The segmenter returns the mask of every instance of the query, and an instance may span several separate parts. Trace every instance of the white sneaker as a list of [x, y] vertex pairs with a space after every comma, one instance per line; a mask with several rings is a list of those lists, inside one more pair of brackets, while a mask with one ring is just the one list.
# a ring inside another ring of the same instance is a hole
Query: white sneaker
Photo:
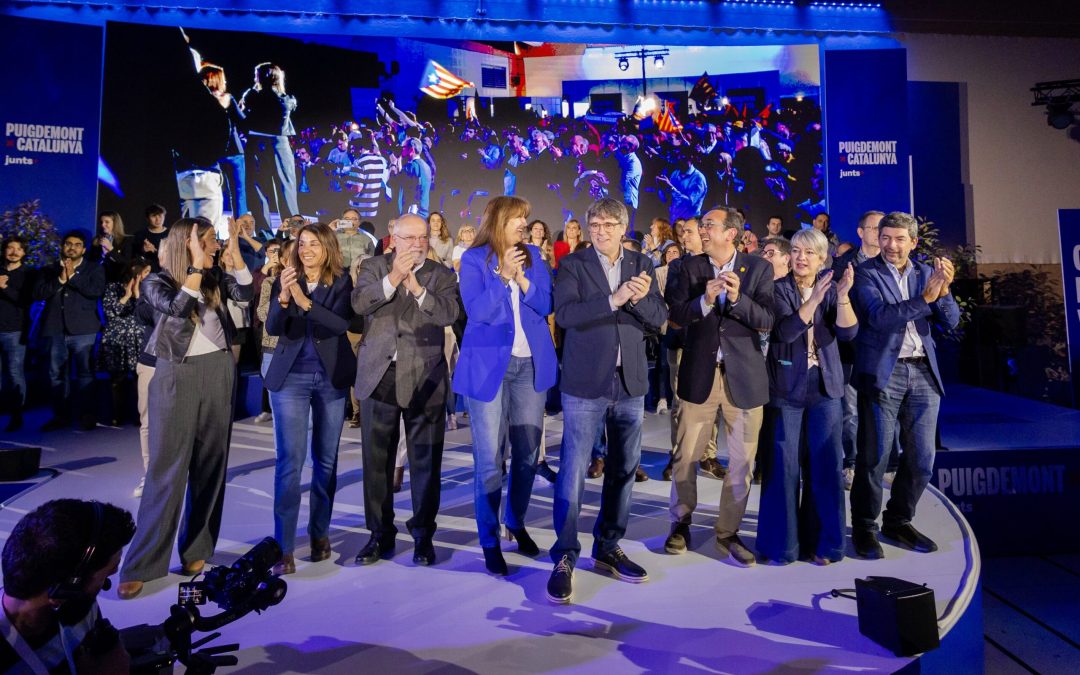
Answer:
[[661, 398], [658, 402], [656, 406], [656, 414], [660, 415], [662, 414], [666, 414], [670, 411], [667, 403], [665, 399]]
[[253, 419], [257, 423], [264, 423], [272, 421], [272, 414], [268, 412], [262, 412]]
[[133, 491], [133, 496], [140, 499], [143, 494], [145, 482], [145, 475], [140, 481], [137, 487]]
[[842, 473], [843, 475], [843, 481], [845, 490], [850, 490], [852, 487], [854, 476], [854, 468], [844, 468]]
[[896, 473], [895, 471], [887, 471], [883, 477], [883, 487], [891, 487], [895, 479]]

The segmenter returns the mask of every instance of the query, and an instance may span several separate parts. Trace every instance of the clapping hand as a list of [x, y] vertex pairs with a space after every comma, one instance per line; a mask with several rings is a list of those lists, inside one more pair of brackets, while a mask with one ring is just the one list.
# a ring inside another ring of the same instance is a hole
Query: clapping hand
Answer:
[[515, 279], [522, 273], [526, 257], [526, 253], [515, 245], [508, 248], [504, 253], [499, 270], [500, 275], [507, 281]]
[[953, 264], [947, 258], [940, 258], [935, 260], [935, 272], [939, 273], [942, 279], [942, 284], [938, 299], [947, 295], [950, 291], [950, 286], [955, 277], [955, 269]]
[[707, 305], [713, 305], [719, 296], [725, 289], [725, 284], [722, 278], [718, 277], [709, 280], [706, 284], [705, 293], [705, 301]]
[[282, 271], [279, 279], [281, 290], [279, 296], [279, 302], [283, 305], [288, 304], [292, 298], [293, 289], [297, 286], [297, 273], [295, 267], [287, 266]]
[[850, 262], [844, 270], [840, 280], [836, 285], [838, 296], [838, 302], [843, 302], [847, 300], [854, 283], [854, 273], [853, 266]]
[[192, 261], [192, 266], [201, 269], [206, 269], [207, 256], [203, 248], [199, 235], [198, 228], [193, 226], [189, 237], [188, 246]]
[[155, 253], [157, 249], [149, 239], [145, 239], [143, 245], [143, 251], [149, 253]]
[[719, 275], [718, 279], [722, 281], [727, 291], [726, 301], [732, 305], [738, 301], [741, 284], [741, 280], [735, 272], [723, 272]]
[[647, 272], [643, 271], [626, 282], [632, 289], [633, 293], [630, 299], [631, 303], [636, 304], [646, 297], [652, 285], [652, 278]]

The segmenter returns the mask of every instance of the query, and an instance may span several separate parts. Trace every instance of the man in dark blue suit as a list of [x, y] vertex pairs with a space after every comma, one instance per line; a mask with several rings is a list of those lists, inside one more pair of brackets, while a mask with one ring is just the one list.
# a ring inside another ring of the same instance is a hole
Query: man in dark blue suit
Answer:
[[930, 329], [932, 320], [944, 328], [955, 328], [959, 320], [959, 309], [949, 290], [955, 270], [947, 259], [935, 259], [933, 267], [909, 259], [917, 243], [918, 223], [909, 213], [892, 212], [879, 222], [880, 255], [859, 265], [855, 273], [854, 299], [860, 326], [852, 381], [858, 392], [859, 424], [855, 475], [851, 493], [853, 541], [858, 556], [873, 559], [884, 557], [876, 535], [877, 519], [882, 504], [882, 481], [898, 423], [904, 451], [883, 517], [881, 534], [905, 547], [922, 552], [936, 551], [937, 545], [911, 525], [919, 498], [930, 480], [935, 454], [935, 431], [943, 388]]
[[639, 583], [648, 580], [646, 571], [628, 559], [618, 544], [627, 527], [632, 489], [640, 459], [644, 397], [649, 388], [644, 336], [647, 330], [657, 331], [667, 317], [667, 310], [656, 286], [652, 263], [646, 255], [622, 248], [621, 241], [628, 227], [628, 213], [623, 202], [606, 197], [591, 205], [585, 216], [593, 247], [561, 258], [554, 291], [555, 319], [565, 330], [561, 382], [564, 428], [554, 506], [554, 528], [558, 538], [550, 553], [555, 566], [546, 591], [551, 602], [566, 603], [572, 599], [572, 575], [580, 552], [577, 525], [586, 472], [598, 426], [606, 421], [608, 449], [599, 515], [594, 528], [593, 568], [605, 570], [624, 582]]
[[[101, 325], [98, 308], [106, 283], [105, 271], [101, 266], [86, 258], [86, 234], [81, 231], [72, 231], [65, 235], [62, 245], [60, 262], [42, 271], [35, 289], [34, 299], [45, 301], [40, 320], [40, 334], [48, 341], [50, 358], [49, 373], [52, 392], [53, 418], [42, 427], [43, 432], [65, 428], [74, 417], [71, 408], [80, 413], [79, 424], [85, 431], [97, 426], [89, 395], [94, 376], [91, 361], [92, 352]], [[75, 366], [77, 379], [74, 387], [69, 386], [68, 377], [71, 361]]]

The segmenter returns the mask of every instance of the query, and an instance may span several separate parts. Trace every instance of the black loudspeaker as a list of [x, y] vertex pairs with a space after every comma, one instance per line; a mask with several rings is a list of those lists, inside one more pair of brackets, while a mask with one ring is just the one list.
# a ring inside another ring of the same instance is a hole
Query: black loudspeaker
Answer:
[[938, 647], [940, 643], [937, 623], [935, 599], [932, 589], [897, 578], [872, 576], [865, 579], [855, 579], [859, 629], [861, 633], [899, 656], [910, 656], [926, 652]]
[[0, 444], [0, 482], [19, 481], [36, 475], [40, 469], [41, 447], [28, 447]]

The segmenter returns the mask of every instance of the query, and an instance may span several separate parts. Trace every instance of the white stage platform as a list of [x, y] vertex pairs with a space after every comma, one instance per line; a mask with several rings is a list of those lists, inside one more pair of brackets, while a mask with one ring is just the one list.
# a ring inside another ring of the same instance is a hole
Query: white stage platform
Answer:
[[[948, 502], [931, 488], [920, 503], [916, 525], [939, 543], [941, 551], [925, 556], [885, 544], [885, 561], [846, 560], [823, 568], [804, 563], [741, 569], [719, 561], [710, 534], [722, 483], [699, 476], [702, 508], [695, 516], [693, 550], [680, 557], [663, 554], [662, 544], [668, 530], [669, 483], [659, 479], [665, 459], [668, 417], [647, 414], [645, 466], [653, 479], [635, 486], [633, 514], [623, 548], [650, 572], [650, 582], [633, 586], [592, 571], [590, 558], [584, 556], [575, 575], [575, 604], [555, 607], [545, 599], [545, 586], [551, 567], [545, 549], [555, 541], [551, 529], [552, 486], [537, 481], [527, 526], [544, 551], [537, 560], [521, 556], [505, 545], [511, 576], [499, 580], [485, 572], [472, 516], [472, 468], [468, 428], [448, 433], [435, 567], [424, 569], [412, 565], [412, 540], [403, 532], [395, 558], [369, 567], [355, 568], [352, 559], [368, 537], [363, 525], [359, 430], [346, 429], [342, 445], [330, 560], [315, 564], [305, 562], [306, 548], [298, 550], [298, 573], [287, 577], [290, 591], [281, 605], [226, 626], [218, 643], [239, 642], [240, 666], [221, 672], [256, 673], [460, 672], [681, 672], [767, 673], [834, 670], [892, 672], [909, 664], [858, 633], [855, 601], [829, 597], [832, 588], [853, 588], [855, 577], [895, 576], [934, 588], [943, 637], [968, 607], [979, 577], [978, 549], [963, 519]], [[90, 433], [68, 432], [44, 435], [26, 430], [10, 440], [44, 447], [42, 465], [61, 471], [0, 509], [0, 536], [5, 537], [22, 514], [49, 499], [74, 496], [108, 501], [135, 511], [139, 502], [130, 495], [141, 470], [136, 428], [102, 428]], [[214, 563], [228, 564], [272, 531], [273, 439], [271, 427], [246, 420], [235, 425], [222, 537]], [[118, 601], [114, 590], [103, 594], [102, 611], [118, 626], [164, 621], [181, 577], [175, 574], [149, 585], [135, 601]], [[581, 526], [584, 553], [588, 554], [601, 481], [589, 480]], [[744, 526], [745, 541], [753, 548], [756, 527], [757, 485]], [[547, 444], [555, 465], [561, 428], [559, 417], [549, 418]], [[408, 485], [396, 500], [399, 526], [409, 515]], [[305, 545], [306, 497], [298, 542]]]

